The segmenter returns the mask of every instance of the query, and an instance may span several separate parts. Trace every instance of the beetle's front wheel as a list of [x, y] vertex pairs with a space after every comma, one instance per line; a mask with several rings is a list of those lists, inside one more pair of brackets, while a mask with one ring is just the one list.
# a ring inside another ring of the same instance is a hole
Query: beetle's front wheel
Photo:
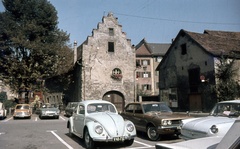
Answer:
[[157, 141], [158, 140], [160, 135], [158, 133], [156, 127], [152, 126], [149, 126], [147, 129], [147, 134], [148, 138], [152, 141]]
[[73, 137], [73, 133], [72, 132], [70, 124], [69, 127], [69, 136], [72, 137]]
[[89, 133], [88, 129], [86, 129], [84, 135], [84, 137], [85, 145], [87, 149], [94, 149], [94, 142], [91, 137]]

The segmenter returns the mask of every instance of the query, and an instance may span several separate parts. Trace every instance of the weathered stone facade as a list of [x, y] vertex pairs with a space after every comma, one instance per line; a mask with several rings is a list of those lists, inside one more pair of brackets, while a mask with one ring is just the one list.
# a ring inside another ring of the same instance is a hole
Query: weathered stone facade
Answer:
[[[119, 104], [119, 109], [124, 108], [124, 104], [129, 102], [134, 101], [134, 94], [135, 89], [134, 87], [136, 63], [135, 58], [135, 50], [133, 46], [131, 46], [131, 41], [126, 38], [126, 34], [122, 30], [122, 26], [118, 24], [118, 20], [114, 17], [112, 13], [110, 13], [102, 18], [102, 22], [98, 24], [97, 29], [93, 29], [92, 36], [87, 37], [87, 40], [77, 48], [77, 52], [78, 56], [76, 64], [80, 67], [75, 72], [75, 85], [74, 94], [78, 95], [77, 99], [85, 100], [100, 99], [109, 100], [114, 103]], [[110, 99], [106, 99], [109, 97]]]
[[[240, 50], [239, 45], [240, 33], [229, 32], [213, 31], [205, 31], [203, 34], [190, 32], [183, 30], [181, 30], [177, 36], [158, 67], [160, 84], [160, 96], [161, 100], [167, 102], [172, 109], [187, 111], [187, 110], [194, 111], [203, 111], [208, 112], [214, 105], [217, 101], [216, 95], [211, 90], [211, 86], [216, 85], [216, 61], [223, 55], [231, 57], [232, 53], [236, 59], [236, 65], [239, 63], [240, 55], [238, 54]], [[237, 81], [240, 75], [238, 70]]]

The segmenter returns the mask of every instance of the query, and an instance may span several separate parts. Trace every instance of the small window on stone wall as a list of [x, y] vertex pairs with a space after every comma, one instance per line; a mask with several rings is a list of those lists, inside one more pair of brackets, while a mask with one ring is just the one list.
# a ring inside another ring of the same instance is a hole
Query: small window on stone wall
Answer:
[[109, 35], [112, 36], [114, 35], [114, 29], [113, 28], [109, 28]]
[[114, 52], [114, 42], [108, 42], [108, 52]]
[[182, 44], [181, 47], [181, 54], [183, 55], [187, 54], [187, 49], [186, 44]]
[[122, 75], [122, 71], [118, 68], [114, 68], [112, 71], [111, 78], [115, 80], [121, 80], [123, 76]]

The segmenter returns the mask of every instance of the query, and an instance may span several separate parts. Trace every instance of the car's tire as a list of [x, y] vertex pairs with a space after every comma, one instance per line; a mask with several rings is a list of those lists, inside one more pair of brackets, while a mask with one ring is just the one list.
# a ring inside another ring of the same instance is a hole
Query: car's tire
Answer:
[[54, 117], [57, 119], [59, 119], [59, 116]]
[[86, 129], [84, 133], [84, 139], [85, 145], [87, 149], [94, 149], [95, 144], [94, 143], [94, 142], [89, 133], [88, 129]]
[[134, 143], [134, 139], [130, 139], [132, 140], [125, 140], [124, 143], [126, 146], [130, 146]]
[[152, 141], [156, 141], [159, 140], [160, 136], [157, 132], [157, 131], [156, 127], [152, 126], [148, 126], [147, 129], [147, 134], [148, 138]]

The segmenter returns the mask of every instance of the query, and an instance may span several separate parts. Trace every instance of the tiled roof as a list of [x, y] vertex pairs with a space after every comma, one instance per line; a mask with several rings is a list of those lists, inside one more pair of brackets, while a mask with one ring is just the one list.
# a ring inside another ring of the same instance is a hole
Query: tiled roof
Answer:
[[183, 31], [187, 34], [201, 46], [207, 51], [216, 56], [225, 55], [229, 55], [229, 56], [233, 53], [237, 54], [236, 53], [240, 54], [240, 32], [235, 32], [219, 31], [215, 31], [205, 30], [203, 34], [190, 32], [188, 31]]
[[147, 44], [151, 51], [152, 55], [161, 55], [161, 56], [165, 55], [165, 54], [170, 46], [172, 44], [167, 44], [153, 43], [149, 43]]
[[169, 43], [170, 44], [164, 43], [146, 43], [148, 42], [144, 39], [142, 40], [135, 46], [136, 52], [136, 56], [164, 56], [171, 44]]

